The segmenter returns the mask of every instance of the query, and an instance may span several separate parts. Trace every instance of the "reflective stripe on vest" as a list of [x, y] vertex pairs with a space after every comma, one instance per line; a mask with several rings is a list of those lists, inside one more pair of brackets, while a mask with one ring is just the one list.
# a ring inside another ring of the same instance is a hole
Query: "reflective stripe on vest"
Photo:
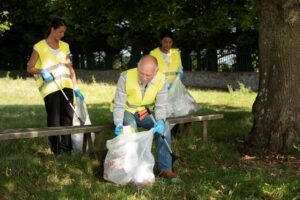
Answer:
[[165, 72], [164, 74], [167, 76], [176, 75], [179, 73], [177, 72]]
[[[69, 45], [63, 41], [59, 41], [59, 52], [56, 58], [54, 54], [48, 45], [45, 40], [42, 40], [36, 44], [35, 43], [34, 49], [39, 53], [39, 58], [35, 66], [38, 70], [45, 69], [52, 74], [61, 88], [68, 88], [73, 89], [73, 85], [69, 68], [66, 63], [66, 59], [69, 52]], [[38, 86], [38, 88], [43, 98], [49, 94], [59, 90], [58, 86], [52, 81], [47, 84], [39, 74], [34, 76]]]
[[127, 100], [125, 108], [128, 112], [133, 113], [145, 109], [145, 106], [153, 106], [157, 95], [164, 85], [165, 81], [165, 75], [158, 71], [155, 76], [153, 80], [149, 83], [148, 82], [148, 87], [146, 88], [144, 96], [142, 96], [142, 95], [138, 79], [138, 72], [137, 68], [135, 68], [127, 71], [126, 78], [126, 88]]
[[126, 105], [130, 108], [132, 108], [137, 109], [137, 108], [142, 106], [143, 107], [153, 107], [154, 105], [154, 103], [150, 104], [144, 104], [139, 106], [133, 105], [128, 102], [126, 102]]
[[[63, 78], [67, 78], [70, 79], [71, 77], [71, 76], [67, 74], [63, 74], [58, 77], [55, 77], [54, 75], [54, 77], [57, 82], [61, 81]], [[40, 87], [38, 88], [40, 92], [41, 91], [42, 91], [44, 87], [48, 84], [52, 83], [53, 82], [48, 82], [48, 83], [44, 81]]]
[[177, 73], [178, 73], [181, 61], [180, 58], [180, 54], [178, 50], [174, 48], [171, 49], [170, 63], [169, 67], [165, 61], [159, 48], [157, 48], [153, 50], [149, 53], [153, 56], [156, 57], [156, 58], [158, 62], [159, 70], [164, 73], [167, 77], [168, 83], [172, 83], [176, 77]]
[[[54, 75], [52, 72], [58, 68], [60, 67], [64, 67], [68, 68], [68, 66], [67, 65], [63, 63], [60, 63], [49, 67], [46, 69], [48, 72], [53, 74]], [[40, 78], [41, 78], [43, 77], [39, 74], [35, 76], [34, 79], [37, 80]]]
[[[126, 106], [129, 108], [135, 109], [139, 108], [139, 106], [133, 105], [128, 102], [126, 102]], [[154, 103], [151, 104], [141, 105], [143, 107], [153, 108], [154, 107]], [[110, 105], [110, 111], [113, 112], [113, 107], [115, 103], [113, 99]]]

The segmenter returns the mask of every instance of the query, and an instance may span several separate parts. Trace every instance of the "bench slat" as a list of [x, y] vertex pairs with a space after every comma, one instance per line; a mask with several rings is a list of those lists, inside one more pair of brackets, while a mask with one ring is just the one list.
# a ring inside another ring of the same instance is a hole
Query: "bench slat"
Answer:
[[189, 122], [204, 121], [219, 119], [225, 118], [223, 114], [214, 114], [212, 115], [196, 116], [186, 116], [182, 117], [170, 118], [167, 119], [171, 124], [176, 123], [185, 123]]
[[39, 128], [19, 129], [11, 129], [0, 133], [0, 140], [16, 139], [27, 138], [31, 138], [45, 136], [65, 135], [70, 134], [79, 133], [98, 132], [107, 129], [111, 129], [115, 126], [112, 124], [108, 124], [106, 125], [93, 125], [75, 126], [55, 127]]
[[[103, 125], [94, 125], [74, 126], [56, 127], [38, 128], [16, 129], [12, 129], [6, 130], [0, 133], [0, 140], [17, 139], [26, 138], [30, 138], [46, 136], [64, 135], [78, 133], [100, 132], [106, 129], [110, 129], [113, 130], [114, 126], [113, 124], [107, 124]], [[173, 118], [168, 118], [167, 120], [171, 123], [182, 123], [195, 122], [212, 120], [217, 119], [221, 119], [225, 116], [222, 114], [213, 114], [215, 115], [193, 116], [188, 116]]]

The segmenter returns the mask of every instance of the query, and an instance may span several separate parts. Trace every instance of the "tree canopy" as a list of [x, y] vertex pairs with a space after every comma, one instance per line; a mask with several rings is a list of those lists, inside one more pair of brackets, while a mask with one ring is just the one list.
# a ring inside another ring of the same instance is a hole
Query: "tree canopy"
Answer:
[[[85, 1], [75, 0], [2, 0], [0, 10], [0, 64], [1, 68], [13, 68], [24, 69], [31, 52], [33, 44], [42, 39], [52, 18], [59, 17], [65, 19], [68, 25], [68, 29], [64, 39], [70, 44], [74, 66], [84, 68], [109, 69], [113, 66], [113, 61], [117, 58], [122, 58], [121, 66], [132, 67], [142, 53], [147, 53], [159, 45], [159, 34], [162, 29], [168, 28], [174, 31], [176, 47], [180, 48], [185, 68], [189, 71], [192, 67], [191, 53], [197, 55], [197, 66], [192, 68], [199, 70], [216, 70], [217, 58], [221, 51], [234, 53], [236, 57], [236, 65], [233, 70], [242, 71], [252, 71], [251, 59], [240, 68], [238, 55], [245, 52], [249, 58], [257, 49], [257, 26], [258, 0], [252, 0], [213, 0], [209, 1], [203, 0], [174, 0], [166, 1], [154, 0], [150, 1], [124, 0], [89, 0]], [[129, 52], [131, 56], [125, 60], [123, 52]], [[212, 65], [205, 64], [205, 60], [209, 61]]]

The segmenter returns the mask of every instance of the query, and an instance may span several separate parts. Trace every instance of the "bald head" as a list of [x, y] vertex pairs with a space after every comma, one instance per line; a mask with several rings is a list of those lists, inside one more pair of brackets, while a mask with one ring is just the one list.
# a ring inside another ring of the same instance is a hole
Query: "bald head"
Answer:
[[156, 73], [158, 69], [158, 66], [156, 58], [150, 55], [146, 55], [142, 57], [138, 63], [138, 71], [139, 81], [143, 84], [147, 84], [152, 80]]

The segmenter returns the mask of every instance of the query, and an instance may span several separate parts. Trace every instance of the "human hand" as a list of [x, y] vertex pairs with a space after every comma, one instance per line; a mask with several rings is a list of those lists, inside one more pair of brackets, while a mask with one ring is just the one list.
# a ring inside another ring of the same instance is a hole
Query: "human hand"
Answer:
[[168, 85], [168, 89], [169, 91], [172, 87], [172, 83], [169, 83]]
[[180, 71], [179, 70], [178, 75], [181, 81], [183, 78], [183, 73], [184, 72]]
[[122, 134], [122, 130], [123, 126], [122, 124], [117, 124], [115, 127], [115, 135], [117, 136], [121, 134]]
[[154, 130], [156, 134], [157, 133], [161, 135], [163, 134], [164, 130], [164, 120], [160, 119], [161, 120], [158, 120], [154, 126]]
[[78, 97], [79, 97], [80, 101], [83, 101], [84, 100], [84, 96], [83, 95], [80, 91], [81, 90], [78, 89], [74, 90], [75, 96]]
[[53, 77], [47, 70], [43, 69], [41, 71], [40, 69], [40, 74], [42, 77], [46, 82], [49, 82], [55, 79]]

